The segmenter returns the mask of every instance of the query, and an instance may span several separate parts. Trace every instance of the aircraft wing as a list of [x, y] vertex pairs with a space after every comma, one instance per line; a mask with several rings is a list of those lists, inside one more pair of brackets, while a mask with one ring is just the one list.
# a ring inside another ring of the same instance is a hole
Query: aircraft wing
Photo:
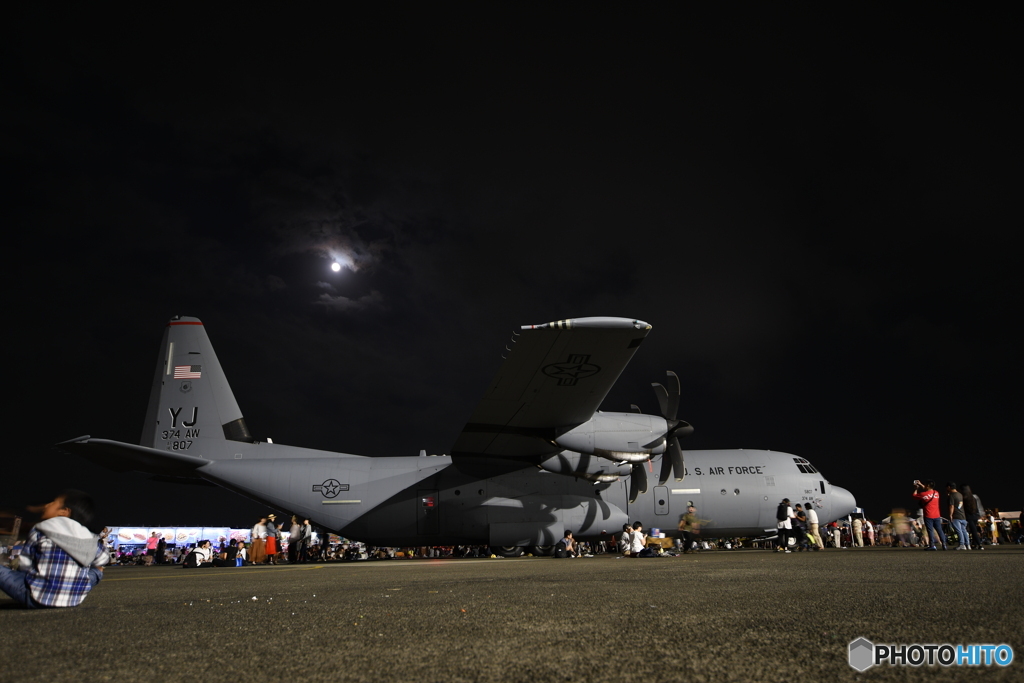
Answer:
[[472, 456], [521, 457], [549, 455], [563, 450], [551, 443], [558, 429], [582, 424], [592, 417], [651, 328], [647, 322], [623, 318], [591, 317], [524, 326], [493, 381], [454, 445], [452, 453], [456, 458]]
[[115, 441], [84, 436], [56, 444], [57, 448], [80, 456], [108, 469], [120, 472], [137, 471], [176, 476], [195, 476], [195, 470], [207, 464], [211, 461], [179, 452], [167, 451]]

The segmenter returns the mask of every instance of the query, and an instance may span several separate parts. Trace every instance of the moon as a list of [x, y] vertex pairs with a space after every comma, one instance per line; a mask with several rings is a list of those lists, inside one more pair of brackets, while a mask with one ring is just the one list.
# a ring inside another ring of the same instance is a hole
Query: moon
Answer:
[[341, 266], [342, 265], [337, 262], [335, 262], [331, 264], [331, 270], [335, 272], [339, 272], [341, 270]]

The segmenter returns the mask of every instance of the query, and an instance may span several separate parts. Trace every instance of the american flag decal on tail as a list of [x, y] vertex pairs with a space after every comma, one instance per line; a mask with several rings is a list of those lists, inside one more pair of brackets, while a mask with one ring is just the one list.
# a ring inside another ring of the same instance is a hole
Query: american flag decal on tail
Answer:
[[175, 366], [173, 377], [175, 379], [197, 379], [201, 377], [201, 365], [183, 365], [181, 366]]

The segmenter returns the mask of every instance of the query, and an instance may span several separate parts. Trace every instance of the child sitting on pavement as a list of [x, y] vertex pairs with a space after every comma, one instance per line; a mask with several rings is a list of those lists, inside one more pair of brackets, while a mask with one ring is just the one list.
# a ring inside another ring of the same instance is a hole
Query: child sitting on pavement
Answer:
[[76, 490], [66, 490], [42, 508], [42, 519], [31, 531], [16, 570], [0, 566], [0, 590], [26, 608], [77, 606], [101, 579], [103, 568], [109, 561], [109, 555], [99, 537], [85, 527], [93, 518], [94, 503], [87, 494]]

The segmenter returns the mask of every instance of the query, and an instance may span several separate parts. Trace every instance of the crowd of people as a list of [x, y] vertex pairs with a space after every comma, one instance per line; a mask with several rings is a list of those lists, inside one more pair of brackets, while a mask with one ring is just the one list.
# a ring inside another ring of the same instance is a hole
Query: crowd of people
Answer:
[[[295, 516], [291, 517], [290, 525], [286, 530], [283, 524], [278, 524], [276, 514], [269, 514], [263, 517], [253, 526], [248, 545], [244, 540], [220, 538], [218, 545], [212, 539], [203, 539], [192, 545], [186, 544], [169, 546], [160, 534], [153, 531], [144, 548], [127, 546], [115, 553], [114, 561], [118, 564], [154, 565], [179, 564], [185, 567], [241, 566], [248, 564], [304, 563], [313, 560], [327, 559], [328, 543], [313, 544], [313, 529], [309, 519], [301, 521]], [[101, 537], [106, 538], [109, 530], [105, 529]], [[324, 541], [330, 537], [326, 534], [320, 534]]]
[[927, 550], [982, 550], [986, 546], [1024, 543], [1024, 534], [1020, 519], [1013, 520], [1002, 517], [998, 509], [986, 509], [968, 484], [958, 488], [957, 482], [947, 482], [943, 497], [933, 481], [915, 480], [912, 495], [921, 505], [917, 516], [909, 516], [904, 508], [895, 508], [890, 515], [877, 522], [858, 513], [848, 519], [833, 521], [821, 528], [812, 503], [790, 505], [789, 499], [783, 499], [777, 510], [778, 535], [773, 544], [776, 552], [810, 551], [831, 548], [855, 548], [875, 546], [918, 547]]
[[934, 482], [915, 480], [913, 497], [922, 502], [919, 517], [909, 517], [903, 509], [895, 509], [886, 521], [881, 534], [881, 544], [897, 547], [919, 547], [929, 550], [946, 550], [954, 547], [959, 550], [982, 550], [987, 546], [1024, 543], [1020, 519], [1014, 520], [1003, 518], [998, 509], [986, 509], [977, 494], [966, 484], [958, 488], [955, 482], [947, 482], [945, 506]]
[[784, 497], [777, 509], [776, 515], [777, 523], [777, 533], [774, 551], [789, 553], [793, 552], [791, 545], [798, 551], [819, 551], [824, 549], [825, 545], [820, 532], [820, 525], [814, 505], [810, 503], [791, 505], [790, 499]]
[[[287, 530], [277, 524], [275, 515], [271, 514], [260, 519], [252, 529], [251, 542], [223, 540], [218, 546], [206, 538], [193, 545], [168, 547], [155, 532], [148, 541], [145, 548], [137, 547], [117, 552], [114, 561], [122, 565], [147, 565], [178, 564], [188, 568], [239, 566], [254, 564], [304, 563], [310, 561], [340, 561], [406, 559], [431, 559], [493, 557], [492, 547], [481, 545], [419, 546], [415, 547], [375, 547], [342, 539], [336, 544], [329, 543], [329, 534], [320, 533], [320, 543], [312, 543], [312, 528], [308, 519], [301, 523], [294, 515]], [[680, 537], [667, 550], [661, 542], [652, 543], [641, 522], [624, 525], [622, 533], [604, 540], [582, 541], [575, 539], [571, 530], [566, 530], [563, 538], [553, 546], [534, 546], [532, 551], [542, 555], [550, 554], [556, 557], [592, 557], [609, 553], [629, 557], [653, 557], [708, 550], [740, 548], [741, 539], [700, 539], [695, 507], [691, 506], [680, 522]]]
[[[26, 607], [77, 606], [92, 587], [102, 579], [104, 568], [112, 561], [121, 564], [178, 564], [186, 568], [235, 567], [251, 564], [303, 563], [313, 561], [419, 558], [482, 557], [493, 556], [489, 547], [468, 545], [407, 548], [376, 548], [346, 541], [331, 545], [330, 534], [322, 532], [316, 544], [310, 520], [292, 516], [288, 526], [278, 523], [275, 513], [261, 517], [252, 529], [250, 542], [220, 538], [219, 547], [207, 538], [191, 546], [171, 546], [155, 531], [142, 547], [112, 553], [107, 542], [108, 529], [97, 535], [88, 530], [94, 508], [92, 498], [80, 491], [66, 490], [40, 509], [43, 519], [33, 527], [26, 541], [6, 549], [6, 559], [0, 557], [0, 590]], [[970, 486], [947, 482], [944, 498], [933, 481], [915, 480], [912, 496], [922, 504], [917, 518], [898, 508], [879, 523], [859, 515], [821, 525], [813, 502], [794, 503], [784, 498], [777, 507], [777, 536], [765, 540], [776, 552], [819, 551], [828, 548], [858, 548], [868, 546], [918, 547], [933, 551], [940, 549], [981, 550], [988, 546], [1024, 543], [1021, 521], [1004, 518], [997, 509], [986, 509]], [[684, 554], [701, 550], [742, 548], [743, 539], [701, 538], [701, 523], [692, 504], [680, 518], [676, 543], [647, 535], [640, 521], [624, 525], [621, 533], [599, 541], [578, 541], [570, 528], [553, 548], [536, 547], [537, 553], [565, 557], [588, 557], [608, 553], [637, 558]], [[752, 547], [761, 547], [762, 540], [748, 541]]]

